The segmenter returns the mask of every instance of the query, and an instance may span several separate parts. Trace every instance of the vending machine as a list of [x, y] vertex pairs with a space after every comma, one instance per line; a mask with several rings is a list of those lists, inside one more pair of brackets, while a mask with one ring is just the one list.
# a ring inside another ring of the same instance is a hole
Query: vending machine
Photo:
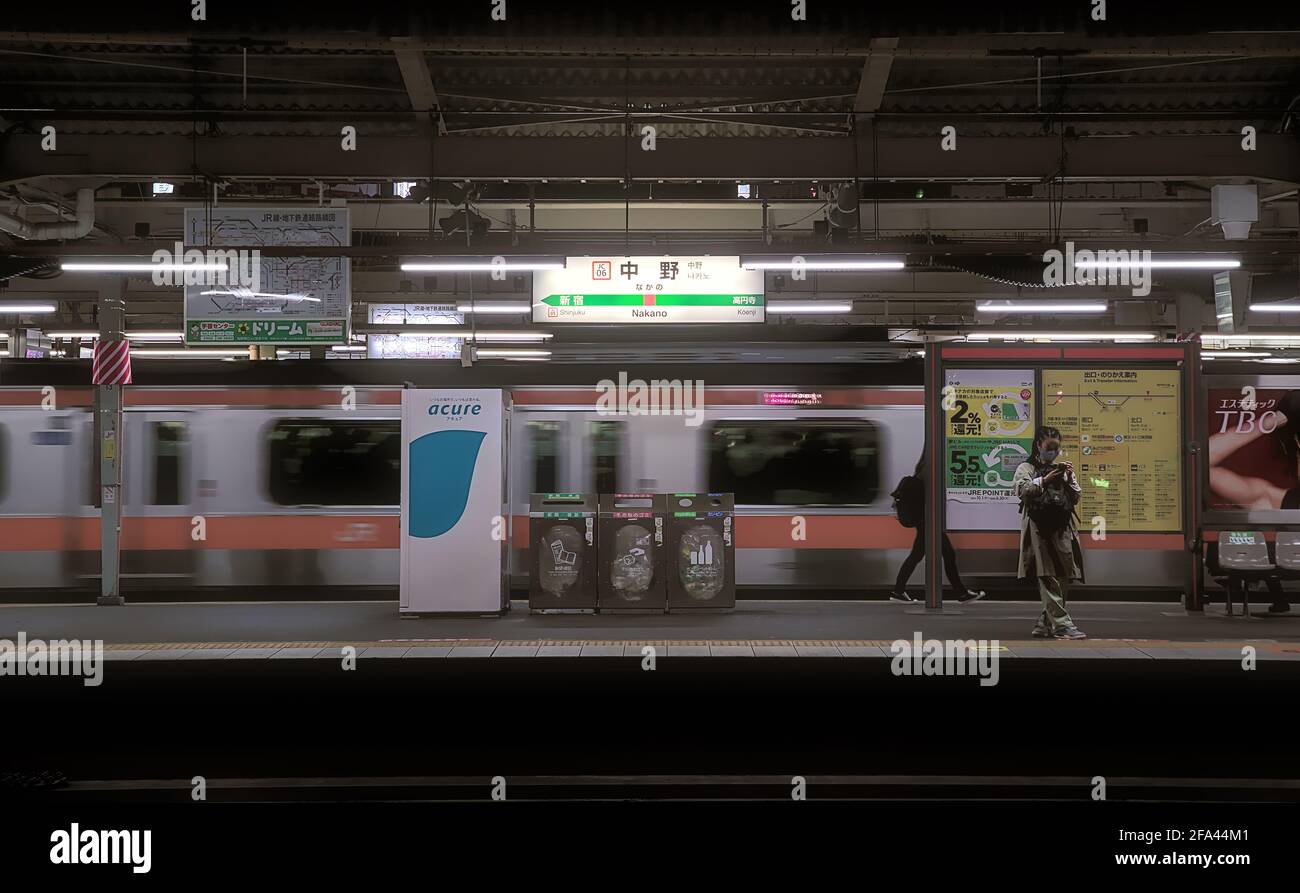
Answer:
[[498, 389], [409, 389], [402, 391], [402, 446], [400, 540], [400, 611], [404, 614], [500, 614], [508, 610], [507, 448], [510, 412], [509, 393]]

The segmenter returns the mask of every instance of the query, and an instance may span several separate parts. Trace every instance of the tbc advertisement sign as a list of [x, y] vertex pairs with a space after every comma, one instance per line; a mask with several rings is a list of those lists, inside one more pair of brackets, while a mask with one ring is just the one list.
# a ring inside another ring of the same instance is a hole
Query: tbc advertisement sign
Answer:
[[1034, 430], [1034, 374], [1032, 370], [991, 370], [949, 369], [945, 377], [945, 405], [946, 409], [945, 448], [947, 503], [947, 524], [950, 529], [1011, 530], [1019, 528], [1019, 504], [1010, 491], [1016, 468], [1030, 455]]
[[1237, 388], [1210, 388], [1208, 392], [1208, 425], [1209, 503], [1211, 509], [1243, 511], [1294, 511], [1300, 518], [1300, 440], [1300, 391], [1284, 385], [1300, 386], [1300, 378], [1290, 381], [1271, 375], [1263, 387], [1259, 378], [1244, 379], [1249, 383]]
[[538, 270], [533, 275], [533, 321], [549, 323], [630, 323], [635, 324], [764, 322], [764, 273], [741, 268], [739, 256], [568, 257], [563, 270]]

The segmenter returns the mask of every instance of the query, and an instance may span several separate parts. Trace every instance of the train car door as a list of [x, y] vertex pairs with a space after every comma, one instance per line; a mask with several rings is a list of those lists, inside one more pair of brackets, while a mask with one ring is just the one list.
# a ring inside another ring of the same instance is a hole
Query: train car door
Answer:
[[124, 460], [122, 563], [123, 589], [149, 589], [192, 584], [199, 561], [193, 527], [196, 472], [201, 467], [197, 459], [197, 442], [192, 435], [194, 414], [186, 411], [129, 411], [124, 422], [123, 456]]

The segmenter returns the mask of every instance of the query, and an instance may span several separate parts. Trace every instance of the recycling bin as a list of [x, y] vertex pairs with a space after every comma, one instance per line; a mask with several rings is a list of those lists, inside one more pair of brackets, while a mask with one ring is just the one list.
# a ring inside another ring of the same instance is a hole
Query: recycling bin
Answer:
[[599, 498], [599, 529], [600, 579], [598, 589], [598, 604], [600, 612], [615, 611], [663, 612], [666, 605], [664, 562], [664, 497], [659, 494], [601, 494]]
[[597, 606], [596, 587], [597, 565], [596, 531], [597, 503], [594, 495], [566, 493], [533, 493], [530, 500], [529, 527], [530, 551], [529, 574], [529, 607], [532, 612], [546, 611], [594, 612]]
[[668, 612], [698, 610], [724, 610], [735, 608], [734, 494], [726, 493], [679, 493], [667, 495], [668, 542], [667, 547], [667, 608]]

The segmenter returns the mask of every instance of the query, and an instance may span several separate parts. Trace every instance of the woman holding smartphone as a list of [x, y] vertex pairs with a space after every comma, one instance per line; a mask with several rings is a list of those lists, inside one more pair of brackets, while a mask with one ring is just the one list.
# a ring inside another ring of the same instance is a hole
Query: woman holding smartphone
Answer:
[[1074, 474], [1072, 463], [1059, 460], [1061, 435], [1058, 429], [1043, 425], [1036, 431], [1033, 455], [1019, 466], [1013, 478], [1013, 493], [1021, 502], [1022, 516], [1018, 578], [1035, 577], [1042, 604], [1042, 613], [1031, 634], [1038, 638], [1083, 639], [1087, 636], [1076, 626], [1066, 607], [1069, 584], [1074, 579], [1083, 580], [1082, 557], [1073, 510], [1081, 497], [1081, 487]]

